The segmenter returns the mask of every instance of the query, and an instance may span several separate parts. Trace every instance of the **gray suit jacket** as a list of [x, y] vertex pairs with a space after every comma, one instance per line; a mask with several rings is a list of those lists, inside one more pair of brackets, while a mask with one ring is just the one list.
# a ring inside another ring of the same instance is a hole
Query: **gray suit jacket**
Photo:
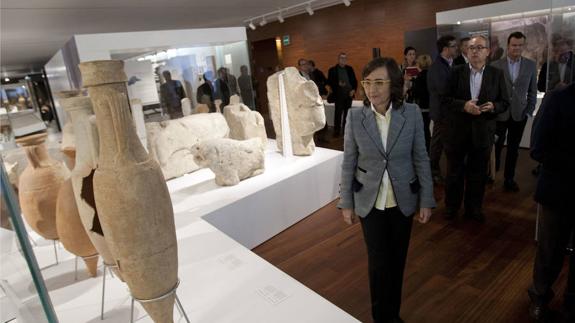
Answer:
[[399, 208], [404, 215], [411, 216], [420, 207], [436, 207], [433, 192], [433, 186], [429, 160], [425, 145], [423, 122], [420, 109], [415, 104], [405, 103], [401, 107], [392, 109], [387, 142], [384, 150], [374, 113], [370, 107], [354, 108], [349, 110], [346, 124], [344, 144], [344, 157], [342, 165], [342, 172], [339, 208], [353, 209], [358, 216], [365, 217], [371, 211], [375, 204], [384, 172], [387, 169], [395, 197]]
[[508, 96], [510, 103], [509, 109], [498, 115], [496, 121], [507, 121], [510, 117], [515, 121], [523, 121], [528, 115], [531, 116], [535, 108], [537, 96], [537, 70], [536, 63], [532, 60], [522, 57], [519, 73], [514, 83], [512, 82], [507, 60], [507, 56], [492, 63], [493, 66], [503, 70], [507, 88]]

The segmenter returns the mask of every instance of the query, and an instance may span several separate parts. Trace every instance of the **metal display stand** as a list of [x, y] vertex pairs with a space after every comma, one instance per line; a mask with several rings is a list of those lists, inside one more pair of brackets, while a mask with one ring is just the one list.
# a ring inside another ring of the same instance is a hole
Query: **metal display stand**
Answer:
[[176, 285], [169, 291], [165, 294], [156, 298], [144, 300], [145, 299], [138, 299], [132, 296], [131, 304], [131, 308], [130, 323], [134, 323], [134, 302], [137, 301], [141, 303], [149, 303], [159, 301], [165, 299], [175, 293], [175, 297], [176, 307], [180, 314], [185, 320], [187, 323], [191, 323], [176, 293], [176, 291], [180, 282], [179, 278]]

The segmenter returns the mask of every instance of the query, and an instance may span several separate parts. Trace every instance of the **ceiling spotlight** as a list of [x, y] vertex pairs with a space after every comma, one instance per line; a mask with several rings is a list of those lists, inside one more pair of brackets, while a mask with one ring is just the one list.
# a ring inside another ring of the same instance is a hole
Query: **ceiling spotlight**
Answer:
[[278, 15], [278, 17], [277, 17], [279, 22], [282, 23], [285, 21], [283, 17], [281, 11]]
[[10, 82], [10, 78], [5, 78], [4, 81], [6, 82]]
[[457, 24], [460, 25], [461, 23], [461, 21], [457, 21]]
[[263, 27], [264, 26], [267, 24], [267, 21], [265, 17], [263, 17], [259, 24], [259, 25]]
[[314, 14], [314, 12], [312, 8], [310, 3], [309, 2], [306, 8], [307, 13], [310, 15], [310, 16]]
[[250, 29], [255, 30], [256, 28], [256, 26], [252, 23], [254, 22], [250, 21], [249, 25], [248, 25]]
[[351, 5], [351, 1], [349, 0], [343, 0], [344, 5], [349, 7]]

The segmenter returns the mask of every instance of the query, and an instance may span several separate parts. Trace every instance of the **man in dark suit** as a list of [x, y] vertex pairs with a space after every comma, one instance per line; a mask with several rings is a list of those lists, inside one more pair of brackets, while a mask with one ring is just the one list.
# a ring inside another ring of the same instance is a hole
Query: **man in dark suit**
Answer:
[[515, 192], [519, 191], [518, 184], [514, 181], [515, 169], [518, 157], [519, 146], [528, 117], [532, 117], [536, 105], [537, 87], [537, 71], [536, 62], [521, 56], [526, 40], [525, 35], [520, 32], [514, 32], [509, 35], [507, 43], [507, 56], [504, 58], [493, 63], [492, 65], [502, 70], [504, 73], [510, 106], [508, 110], [498, 115], [496, 133], [498, 138], [495, 146], [496, 170], [499, 170], [501, 162], [501, 154], [505, 141], [507, 133], [507, 151], [505, 163], [504, 178], [504, 190]]
[[460, 46], [459, 44], [460, 55], [456, 57], [453, 61], [453, 65], [456, 66], [461, 65], [468, 64], [468, 50], [470, 38], [469, 37], [465, 37], [460, 39]]
[[[550, 321], [548, 305], [554, 295], [552, 287], [562, 269], [566, 248], [575, 233], [575, 217], [571, 201], [574, 196], [575, 173], [572, 159], [575, 154], [575, 145], [572, 140], [575, 136], [575, 109], [573, 105], [575, 101], [575, 82], [562, 89], [548, 92], [535, 119], [532, 135], [531, 150], [531, 157], [542, 164], [539, 175], [534, 199], [541, 205], [539, 222], [538, 243], [534, 266], [533, 283], [529, 290], [529, 295], [531, 299], [530, 315], [539, 322], [545, 322]], [[568, 282], [564, 297], [564, 322], [575, 322], [575, 255], [571, 253], [569, 260]]]
[[334, 124], [334, 134], [339, 136], [342, 126], [344, 130], [348, 111], [351, 106], [354, 94], [357, 87], [357, 80], [353, 68], [347, 64], [347, 57], [346, 53], [340, 53], [338, 56], [338, 64], [330, 68], [328, 72], [328, 84], [331, 88], [332, 93], [329, 95], [333, 97], [329, 101], [333, 101], [335, 105]]
[[481, 222], [485, 221], [482, 208], [490, 150], [494, 140], [497, 115], [506, 111], [509, 105], [507, 91], [503, 72], [495, 67], [486, 65], [486, 61], [489, 54], [489, 43], [485, 36], [476, 36], [470, 39], [469, 54], [469, 65], [461, 65], [453, 68], [449, 83], [449, 92], [445, 99], [445, 103], [447, 107], [447, 122], [445, 148], [448, 164], [445, 192], [446, 214], [447, 219], [454, 219], [465, 195], [465, 216]]
[[165, 82], [160, 86], [160, 90], [161, 102], [163, 109], [169, 115], [170, 119], [174, 119], [183, 117], [183, 113], [181, 104], [181, 100], [186, 97], [183, 87], [180, 81], [176, 80], [173, 80], [170, 72], [166, 70], [166, 71], [161, 72]]
[[429, 69], [427, 75], [427, 82], [429, 94], [429, 101], [430, 117], [433, 122], [433, 129], [430, 147], [430, 158], [433, 178], [435, 185], [443, 182], [440, 167], [440, 161], [444, 148], [444, 139], [446, 126], [446, 114], [445, 107], [442, 103], [442, 98], [448, 93], [448, 81], [453, 59], [457, 51], [456, 38], [450, 35], [441, 36], [437, 41], [437, 47], [439, 55]]
[[554, 35], [552, 42], [554, 57], [549, 63], [545, 62], [540, 71], [538, 83], [538, 90], [542, 92], [549, 90], [558, 89], [564, 87], [574, 81], [575, 81], [575, 69], [574, 54], [572, 50], [573, 46], [573, 40], [559, 35]]

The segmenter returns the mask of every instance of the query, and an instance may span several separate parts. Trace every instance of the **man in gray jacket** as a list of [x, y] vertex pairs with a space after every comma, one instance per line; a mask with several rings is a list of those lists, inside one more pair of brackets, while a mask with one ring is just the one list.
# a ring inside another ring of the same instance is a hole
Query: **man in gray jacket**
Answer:
[[507, 45], [507, 55], [502, 59], [494, 62], [492, 65], [503, 70], [508, 92], [508, 96], [510, 103], [509, 109], [505, 112], [500, 114], [497, 119], [496, 134], [498, 138], [495, 146], [496, 166], [496, 170], [499, 170], [501, 163], [501, 153], [507, 136], [507, 152], [505, 161], [504, 176], [504, 189], [508, 191], [515, 192], [519, 191], [519, 186], [514, 180], [515, 170], [517, 162], [519, 146], [528, 117], [532, 117], [536, 105], [537, 85], [537, 80], [536, 75], [537, 71], [536, 62], [521, 56], [526, 42], [526, 36], [520, 32], [514, 32], [509, 35]]

